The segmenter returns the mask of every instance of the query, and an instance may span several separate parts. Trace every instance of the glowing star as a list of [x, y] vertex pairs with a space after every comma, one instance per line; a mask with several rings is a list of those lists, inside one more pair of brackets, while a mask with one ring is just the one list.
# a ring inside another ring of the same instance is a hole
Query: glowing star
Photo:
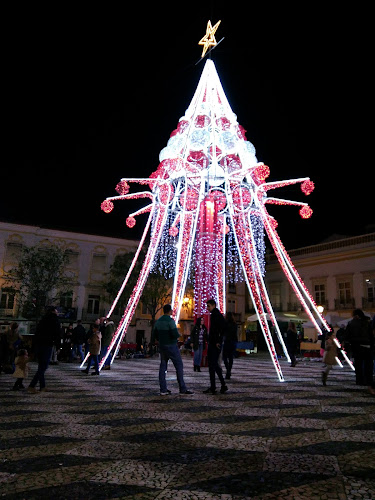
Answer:
[[218, 21], [212, 28], [211, 21], [208, 21], [205, 35], [200, 41], [197, 45], [203, 45], [203, 49], [201, 58], [203, 58], [210, 47], [215, 47], [217, 44], [215, 37], [215, 34], [221, 21]]

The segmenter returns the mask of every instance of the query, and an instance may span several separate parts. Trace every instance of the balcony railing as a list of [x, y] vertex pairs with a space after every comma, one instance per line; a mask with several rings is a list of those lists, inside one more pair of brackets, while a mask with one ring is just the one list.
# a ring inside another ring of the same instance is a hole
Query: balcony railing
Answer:
[[338, 310], [342, 310], [351, 309], [355, 308], [355, 299], [353, 298], [344, 300], [340, 299], [335, 299], [335, 309]]
[[375, 299], [370, 299], [363, 297], [362, 298], [362, 308], [364, 309], [368, 309], [375, 308]]

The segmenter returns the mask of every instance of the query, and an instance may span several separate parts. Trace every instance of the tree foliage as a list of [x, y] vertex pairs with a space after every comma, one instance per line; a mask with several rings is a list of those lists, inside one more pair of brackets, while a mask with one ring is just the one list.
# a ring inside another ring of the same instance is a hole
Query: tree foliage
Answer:
[[37, 245], [23, 248], [22, 255], [18, 265], [5, 275], [5, 284], [8, 289], [12, 289], [16, 293], [19, 306], [25, 316], [39, 319], [43, 313], [44, 308], [48, 305], [54, 304], [64, 291], [66, 291], [71, 279], [67, 276], [65, 268], [69, 258], [67, 254], [63, 248], [54, 244], [43, 245], [37, 244]]
[[[172, 286], [172, 280], [166, 278], [160, 274], [156, 273], [150, 273], [142, 294], [141, 301], [143, 305], [151, 316], [153, 325], [157, 314], [165, 304], [169, 302], [171, 298]], [[105, 286], [109, 302], [114, 300], [130, 267], [135, 254], [133, 251], [128, 253], [116, 256], [114, 261], [111, 266]], [[121, 309], [125, 308], [134, 289], [141, 269], [142, 261], [145, 257], [143, 252], [140, 259], [137, 262], [132, 272], [129, 280], [118, 303]]]

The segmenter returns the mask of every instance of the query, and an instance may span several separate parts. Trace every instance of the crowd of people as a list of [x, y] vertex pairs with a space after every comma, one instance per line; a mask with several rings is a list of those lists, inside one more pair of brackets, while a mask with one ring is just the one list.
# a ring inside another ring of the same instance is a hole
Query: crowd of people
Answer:
[[[39, 390], [44, 391], [46, 386], [45, 373], [49, 365], [60, 361], [71, 362], [78, 358], [82, 364], [86, 355], [90, 353], [83, 373], [88, 374], [92, 364], [94, 368], [92, 375], [99, 375], [99, 361], [105, 357], [102, 370], [111, 370], [111, 356], [106, 357], [115, 331], [115, 325], [109, 318], [101, 317], [86, 331], [80, 320], [62, 330], [55, 307], [48, 307], [45, 315], [38, 324], [35, 333], [33, 345], [33, 354], [38, 363], [37, 369], [28, 387], [30, 393], [38, 392], [35, 386], [39, 385]], [[224, 318], [213, 300], [207, 300], [207, 310], [210, 315], [209, 328], [205, 326], [203, 316], [197, 318], [190, 337], [190, 346], [193, 352], [193, 368], [196, 373], [201, 371], [203, 352], [207, 353], [208, 370], [210, 383], [204, 394], [217, 394], [216, 377], [220, 381], [220, 394], [225, 394], [228, 390], [227, 382], [231, 377], [237, 342], [237, 325], [232, 314], [228, 312]], [[356, 384], [366, 386], [371, 394], [375, 395], [374, 373], [375, 317], [371, 320], [359, 308], [353, 311], [353, 318], [345, 329], [338, 332], [340, 342], [350, 353], [354, 363]], [[172, 317], [172, 309], [169, 304], [164, 306], [163, 314], [156, 322], [152, 332], [151, 345], [157, 345], [160, 355], [159, 379], [160, 395], [165, 396], [171, 393], [167, 386], [166, 375], [169, 359], [175, 367], [180, 394], [194, 394], [186, 386], [184, 379], [184, 368], [178, 343], [179, 335], [176, 324]], [[21, 336], [18, 331], [18, 324], [13, 322], [7, 331], [2, 333], [0, 340], [0, 372], [12, 373], [16, 380], [13, 387], [14, 391], [26, 388], [22, 385], [28, 374], [29, 353], [24, 347]], [[322, 384], [326, 386], [329, 373], [340, 357], [333, 329], [321, 336], [323, 369], [321, 375]], [[291, 361], [291, 366], [296, 366], [297, 332], [295, 325], [291, 321], [286, 334], [286, 344]], [[225, 378], [221, 366], [222, 359], [226, 369]]]

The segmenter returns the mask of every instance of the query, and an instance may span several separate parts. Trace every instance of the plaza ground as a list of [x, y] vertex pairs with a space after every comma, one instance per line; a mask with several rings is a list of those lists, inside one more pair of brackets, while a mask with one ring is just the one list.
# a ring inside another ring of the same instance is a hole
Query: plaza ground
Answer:
[[[201, 392], [209, 386], [207, 369], [194, 374], [192, 358], [184, 358], [185, 378], [188, 388], [194, 391], [193, 396], [179, 396], [173, 366], [168, 371], [168, 385], [172, 395], [159, 397], [158, 376], [159, 361], [156, 357], [149, 359], [118, 360], [98, 377], [82, 374], [78, 363], [51, 365], [46, 374], [48, 391], [35, 394], [11, 391], [14, 380], [11, 375], [0, 374], [0, 497], [8, 499], [190, 499], [375, 499], [375, 398], [366, 392], [366, 388], [355, 385], [354, 374], [349, 367], [335, 368], [330, 374], [327, 387], [323, 387], [320, 380], [321, 362], [305, 360], [293, 368], [281, 360], [285, 383], [279, 383], [268, 353], [235, 360], [232, 379], [228, 382], [229, 390], [225, 395], [206, 395]], [[37, 365], [30, 363], [30, 376]]]

